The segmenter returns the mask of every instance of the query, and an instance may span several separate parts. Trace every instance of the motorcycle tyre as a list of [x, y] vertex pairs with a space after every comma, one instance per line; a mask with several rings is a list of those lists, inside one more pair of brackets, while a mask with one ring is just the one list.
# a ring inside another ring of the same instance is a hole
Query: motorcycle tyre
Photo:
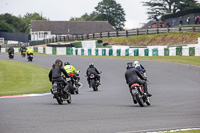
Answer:
[[67, 99], [67, 103], [70, 104], [71, 104], [71, 94], [68, 94], [68, 97], [70, 97], [68, 101]]
[[93, 89], [93, 91], [98, 91], [98, 89], [96, 85], [95, 80], [92, 80], [91, 83], [91, 85]]
[[63, 104], [63, 101], [61, 97], [60, 96], [56, 96], [56, 101], [57, 99], [58, 104], [61, 104], [59, 105]]
[[72, 82], [70, 82], [68, 88], [69, 86], [69, 90], [71, 94], [74, 94], [74, 89], [72, 85]]
[[139, 105], [142, 107], [144, 106], [143, 98], [140, 98], [139, 94], [136, 94], [136, 99]]

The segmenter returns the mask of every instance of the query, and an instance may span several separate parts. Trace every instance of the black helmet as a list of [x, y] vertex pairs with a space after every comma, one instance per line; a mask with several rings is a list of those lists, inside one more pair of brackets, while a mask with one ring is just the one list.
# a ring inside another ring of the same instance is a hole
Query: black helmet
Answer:
[[60, 62], [63, 62], [59, 59], [58, 59], [54, 62], [57, 64]]
[[69, 62], [65, 62], [64, 65], [70, 65], [70, 63]]
[[90, 62], [89, 67], [94, 67], [94, 63], [91, 63]]
[[132, 62], [128, 62], [127, 65], [126, 69], [127, 67], [127, 69], [130, 68], [134, 68], [133, 63]]

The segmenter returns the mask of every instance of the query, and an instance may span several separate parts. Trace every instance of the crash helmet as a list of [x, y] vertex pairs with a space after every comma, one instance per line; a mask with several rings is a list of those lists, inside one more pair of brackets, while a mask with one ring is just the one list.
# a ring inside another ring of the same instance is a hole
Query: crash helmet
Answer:
[[94, 63], [91, 63], [90, 62], [89, 67], [94, 67]]
[[70, 65], [70, 63], [68, 62], [66, 62], [65, 61], [64, 66], [66, 65]]
[[139, 61], [134, 61], [134, 64], [135, 68], [139, 66], [140, 66], [140, 65]]
[[58, 59], [54, 62], [57, 64], [60, 62], [64, 63], [59, 59]]
[[132, 62], [128, 62], [127, 65], [126, 69], [127, 67], [127, 69], [130, 68], [134, 68], [134, 66]]

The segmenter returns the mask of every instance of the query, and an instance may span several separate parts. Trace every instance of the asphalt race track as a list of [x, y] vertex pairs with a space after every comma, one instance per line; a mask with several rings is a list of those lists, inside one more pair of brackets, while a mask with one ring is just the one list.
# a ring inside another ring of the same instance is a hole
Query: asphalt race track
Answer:
[[[79, 90], [80, 94], [76, 95], [72, 95], [72, 104], [67, 104], [66, 102], [62, 105], [58, 104], [52, 95], [20, 98], [0, 98], [0, 133], [82, 133], [127, 133], [146, 132], [161, 131], [173, 129], [190, 128], [200, 128], [200, 67], [188, 65], [173, 63], [150, 61], [139, 61], [144, 65], [147, 70], [149, 92], [153, 95], [151, 98], [151, 106], [140, 107], [137, 103], [134, 105], [124, 77], [126, 63], [134, 60], [121, 59], [99, 58], [80, 57], [70, 56], [38, 55], [34, 56], [33, 62], [28, 62], [26, 58], [22, 58], [19, 54], [15, 54], [14, 61], [26, 62], [44, 66], [50, 69], [53, 62], [58, 58], [64, 61], [68, 61], [80, 71], [81, 82], [84, 86]], [[86, 70], [90, 62], [94, 63], [98, 70], [102, 71], [101, 78], [101, 85], [98, 92], [94, 92], [88, 86], [85, 75]], [[8, 55], [4, 53], [0, 53], [0, 59], [4, 59], [8, 60]]]

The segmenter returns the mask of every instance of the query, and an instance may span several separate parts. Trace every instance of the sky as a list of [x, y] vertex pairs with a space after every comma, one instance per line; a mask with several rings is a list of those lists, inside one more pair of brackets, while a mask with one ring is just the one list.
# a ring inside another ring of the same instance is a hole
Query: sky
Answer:
[[[103, 0], [0, 0], [0, 14], [9, 13], [15, 16], [19, 16], [19, 15], [23, 16], [27, 13], [35, 13], [35, 12], [40, 14], [44, 17], [47, 18], [52, 21], [69, 21], [71, 17], [80, 17], [84, 14], [87, 13], [89, 14], [95, 11], [95, 7]], [[125, 16], [126, 20], [125, 25], [125, 29], [139, 28], [144, 25], [143, 24], [148, 22], [147, 17], [148, 19], [147, 11], [147, 7], [143, 6], [142, 2], [146, 1], [150, 1], [148, 0], [115, 0], [118, 4], [122, 4], [121, 5], [124, 10], [126, 15]]]

